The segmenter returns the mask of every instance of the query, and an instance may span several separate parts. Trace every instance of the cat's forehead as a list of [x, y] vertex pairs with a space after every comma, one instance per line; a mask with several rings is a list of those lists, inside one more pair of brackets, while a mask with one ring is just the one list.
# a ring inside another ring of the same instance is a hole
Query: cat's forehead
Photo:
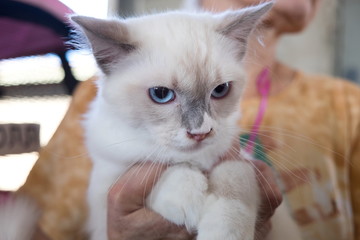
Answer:
[[213, 41], [216, 35], [220, 35], [216, 31], [216, 21], [209, 15], [205, 14], [196, 14], [198, 15], [182, 12], [172, 12], [147, 16], [140, 18], [130, 19], [128, 23], [129, 28], [130, 39], [134, 39], [142, 47], [155, 49], [159, 51], [164, 50], [172, 50], [171, 53], [175, 54], [177, 49], [182, 51], [183, 55], [189, 54], [194, 56], [195, 52], [199, 57], [199, 52], [203, 50], [205, 46], [209, 46], [209, 42]]
[[137, 63], [140, 58], [150, 58], [161, 61], [163, 57], [167, 61], [177, 64], [190, 64], [208, 61], [209, 57], [211, 61], [223, 58], [226, 62], [231, 61], [240, 63], [245, 56], [247, 39], [259, 20], [270, 8], [272, 4], [264, 4], [255, 7], [251, 7], [236, 11], [228, 11], [222, 14], [178, 12], [170, 12], [125, 19], [116, 19], [104, 20], [81, 16], [73, 16], [71, 19], [85, 37], [92, 50], [98, 64], [102, 71], [107, 75], [111, 74], [117, 69], [133, 63]]
[[192, 93], [191, 95], [202, 95], [209, 94], [217, 86], [226, 82], [239, 80], [243, 80], [241, 64], [232, 52], [228, 50], [229, 41], [221, 34], [217, 32], [216, 22], [212, 16], [205, 14], [194, 14], [178, 12], [173, 13], [166, 13], [158, 15], [152, 15], [140, 18], [130, 19], [127, 23], [131, 40], [132, 38], [139, 43], [140, 54], [137, 56], [141, 64], [135, 66], [142, 69], [142, 74], [146, 79], [146, 83], [139, 78], [140, 85], [144, 83], [149, 87], [159, 85], [168, 87], [179, 92]]
[[[206, 14], [194, 15], [188, 13], [176, 12], [149, 16], [138, 19], [134, 19], [129, 29], [133, 39], [138, 39], [141, 50], [142, 57], [156, 66], [162, 67], [161, 72], [168, 71], [172, 72], [171, 81], [172, 85], [183, 88], [192, 83], [198, 83], [204, 87], [206, 83], [220, 84], [224, 82], [221, 72], [226, 72], [224, 63], [236, 62], [237, 65], [240, 63], [233, 58], [233, 55], [227, 53], [225, 44], [221, 44], [221, 39], [224, 40], [224, 37], [216, 31], [216, 23], [212, 17]], [[197, 81], [183, 81], [190, 79]]]
[[174, 70], [172, 79], [171, 80], [171, 84], [173, 88], [179, 91], [189, 92], [193, 92], [199, 94], [204, 94], [218, 85], [226, 81], [220, 74], [220, 72], [216, 66], [214, 65], [211, 66], [194, 61], [192, 64], [186, 64], [178, 65], [178, 68]]

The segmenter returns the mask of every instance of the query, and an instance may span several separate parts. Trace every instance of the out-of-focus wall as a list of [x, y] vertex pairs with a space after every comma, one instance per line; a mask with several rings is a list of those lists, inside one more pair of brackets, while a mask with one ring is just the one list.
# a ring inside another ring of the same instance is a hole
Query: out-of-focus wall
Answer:
[[175, 9], [180, 7], [182, 1], [180, 0], [137, 0], [136, 3], [136, 9], [138, 9], [140, 13], [143, 12], [145, 12], [150, 9], [164, 10], [169, 9]]
[[341, 36], [341, 41], [339, 41], [337, 51], [337, 62], [336, 66], [337, 72], [340, 75], [352, 80], [360, 84], [360, 0], [347, 0], [345, 1], [341, 1], [341, 5], [340, 14], [342, 20], [339, 26], [339, 36]]
[[[114, 3], [111, 4], [112, 9], [116, 8], [117, 10], [117, 14], [121, 16], [127, 16], [137, 14], [148, 13], [154, 11], [159, 11], [173, 9], [177, 9], [181, 7], [182, 5], [183, 0], [108, 0]], [[109, 12], [113, 12], [112, 10]]]

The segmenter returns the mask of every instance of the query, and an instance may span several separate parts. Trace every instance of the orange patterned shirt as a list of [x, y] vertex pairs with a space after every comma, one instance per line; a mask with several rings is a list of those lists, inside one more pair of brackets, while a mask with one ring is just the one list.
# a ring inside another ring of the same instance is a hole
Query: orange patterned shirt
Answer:
[[[291, 207], [293, 216], [300, 226], [305, 240], [360, 240], [360, 88], [346, 81], [334, 79], [323, 76], [308, 76], [297, 72], [294, 82], [278, 94], [269, 98], [268, 106], [259, 133], [259, 139], [268, 158], [274, 167], [281, 181], [281, 185], [285, 194], [285, 202]], [[240, 124], [245, 131], [249, 131], [257, 113], [259, 99], [255, 98], [242, 101], [243, 116]]]

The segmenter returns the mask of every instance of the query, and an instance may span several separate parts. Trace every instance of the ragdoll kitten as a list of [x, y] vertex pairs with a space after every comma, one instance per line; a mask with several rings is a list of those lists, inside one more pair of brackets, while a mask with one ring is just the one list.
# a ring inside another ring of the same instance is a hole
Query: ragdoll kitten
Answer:
[[[171, 222], [186, 226], [189, 231], [197, 231], [197, 240], [212, 240], [253, 239], [257, 211], [259, 200], [257, 183], [251, 166], [244, 161], [227, 161], [216, 165], [220, 157], [230, 150], [232, 142], [238, 137], [237, 127], [239, 100], [244, 89], [245, 79], [242, 62], [246, 49], [247, 38], [263, 15], [271, 8], [272, 3], [266, 3], [236, 11], [230, 11], [222, 14], [173, 12], [128, 19], [103, 20], [80, 16], [71, 17], [80, 31], [87, 39], [103, 75], [98, 82], [98, 94], [85, 118], [84, 123], [86, 143], [93, 165], [88, 194], [88, 200], [90, 212], [88, 228], [92, 240], [107, 239], [106, 222], [106, 211], [107, 193], [112, 184], [132, 165], [138, 162], [151, 161], [168, 164], [169, 168], [163, 174], [147, 199], [147, 206]], [[203, 173], [211, 170], [207, 177]]]

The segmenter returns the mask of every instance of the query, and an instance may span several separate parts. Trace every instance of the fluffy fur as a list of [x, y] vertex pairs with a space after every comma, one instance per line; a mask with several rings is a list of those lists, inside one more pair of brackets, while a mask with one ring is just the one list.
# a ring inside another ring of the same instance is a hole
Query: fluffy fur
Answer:
[[31, 200], [23, 196], [10, 196], [0, 200], [0, 239], [5, 240], [22, 240], [31, 239], [35, 232], [37, 221], [40, 215], [40, 211]]
[[[252, 167], [243, 161], [228, 161], [220, 164], [213, 168], [218, 159], [231, 148], [231, 144], [238, 134], [236, 123], [239, 117], [239, 100], [244, 89], [245, 79], [242, 61], [246, 51], [247, 39], [259, 20], [270, 8], [273, 3], [266, 3], [237, 11], [230, 11], [222, 14], [173, 12], [128, 19], [103, 20], [79, 16], [71, 17], [82, 34], [87, 39], [99, 66], [104, 75], [98, 82], [99, 91], [85, 119], [86, 144], [93, 162], [88, 197], [90, 212], [88, 227], [92, 239], [106, 239], [106, 203], [107, 193], [112, 184], [134, 163], [146, 161], [157, 161], [170, 166], [162, 175], [147, 200], [147, 205], [170, 221], [180, 225], [185, 225], [189, 231], [197, 231], [199, 240], [242, 239], [253, 239], [256, 216], [259, 200], [257, 184]], [[173, 100], [164, 104], [159, 104], [150, 99], [149, 90], [154, 87], [165, 87], [174, 91], [175, 95]], [[216, 88], [225, 83], [230, 83], [231, 89], [225, 97], [217, 99], [211, 95]], [[212, 169], [208, 177], [203, 172]]]

